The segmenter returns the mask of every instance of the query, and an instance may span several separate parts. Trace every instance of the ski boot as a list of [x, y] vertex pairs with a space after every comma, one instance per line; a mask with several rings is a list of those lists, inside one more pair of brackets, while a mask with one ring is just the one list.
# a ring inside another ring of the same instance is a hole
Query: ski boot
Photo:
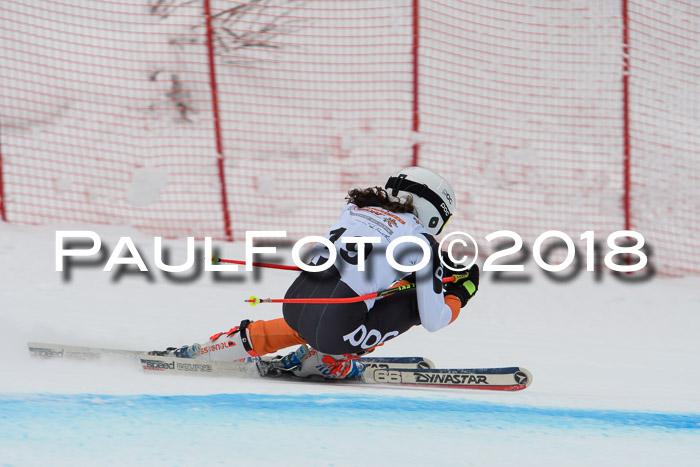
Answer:
[[330, 379], [347, 379], [359, 377], [364, 372], [365, 368], [363, 364], [356, 360], [360, 357], [352, 354], [338, 355], [332, 355], [319, 352], [305, 344], [300, 346], [297, 350], [283, 357], [276, 359], [271, 362], [273, 368], [281, 372], [290, 372], [296, 376], [301, 377], [320, 376]]
[[230, 329], [229, 331], [217, 333], [210, 337], [208, 342], [202, 345], [200, 354], [197, 358], [209, 360], [224, 361], [256, 361], [260, 359], [258, 354], [254, 352], [252, 346], [247, 328], [251, 321], [243, 320], [240, 325]]
[[247, 327], [250, 321], [245, 319], [240, 325], [233, 328], [226, 332], [220, 332], [210, 337], [208, 342], [201, 344], [195, 344], [178, 348], [176, 347], [169, 347], [164, 351], [152, 351], [148, 353], [151, 355], [185, 358], [193, 358], [206, 360], [227, 361], [231, 362], [236, 361], [255, 361], [259, 360], [259, 356], [253, 351], [248, 334]]

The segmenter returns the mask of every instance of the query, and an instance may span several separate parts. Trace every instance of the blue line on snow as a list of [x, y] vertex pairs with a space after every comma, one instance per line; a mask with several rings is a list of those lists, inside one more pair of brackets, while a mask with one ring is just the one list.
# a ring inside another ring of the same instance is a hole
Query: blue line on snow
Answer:
[[229, 394], [173, 396], [141, 395], [123, 396], [86, 394], [74, 395], [18, 395], [0, 395], [0, 437], [7, 435], [8, 427], [37, 420], [45, 429], [54, 423], [62, 424], [67, 420], [74, 422], [95, 418], [105, 422], [112, 420], [157, 417], [161, 419], [203, 418], [216, 417], [224, 413], [234, 413], [241, 416], [250, 415], [249, 420], [263, 420], [260, 414], [272, 415], [280, 422], [300, 423], [317, 421], [319, 417], [350, 420], [368, 415], [379, 416], [387, 423], [410, 423], [418, 420], [422, 424], [438, 423], [467, 428], [513, 428], [536, 425], [561, 428], [582, 429], [630, 428], [660, 430], [700, 430], [700, 413], [660, 413], [610, 410], [530, 407], [464, 400], [342, 394], [336, 395], [285, 395]]

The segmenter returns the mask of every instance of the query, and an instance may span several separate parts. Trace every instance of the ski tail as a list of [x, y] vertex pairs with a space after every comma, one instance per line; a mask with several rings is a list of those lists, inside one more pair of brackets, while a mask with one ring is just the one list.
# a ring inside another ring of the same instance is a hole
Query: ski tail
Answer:
[[[127, 358], [156, 357], [147, 351], [112, 349], [34, 342], [28, 342], [29, 353], [34, 357], [45, 359], [54, 359], [58, 358], [80, 360], [94, 360], [106, 357], [122, 357]], [[432, 361], [423, 357], [417, 356], [415, 357], [363, 357], [358, 360], [368, 368], [381, 368], [430, 369], [436, 367]], [[277, 358], [268, 356], [261, 359], [270, 360]], [[160, 355], [166, 357], [169, 355]]]

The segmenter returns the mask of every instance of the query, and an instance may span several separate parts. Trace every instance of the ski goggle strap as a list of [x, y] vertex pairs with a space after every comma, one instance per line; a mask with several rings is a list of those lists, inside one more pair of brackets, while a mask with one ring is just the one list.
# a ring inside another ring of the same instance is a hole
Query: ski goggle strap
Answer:
[[392, 196], [397, 197], [399, 191], [404, 191], [425, 199], [433, 205], [437, 210], [443, 221], [443, 227], [448, 221], [452, 214], [447, 206], [440, 196], [424, 184], [417, 183], [407, 179], [407, 174], [401, 174], [396, 177], [390, 177], [385, 186], [385, 189], [390, 189]]

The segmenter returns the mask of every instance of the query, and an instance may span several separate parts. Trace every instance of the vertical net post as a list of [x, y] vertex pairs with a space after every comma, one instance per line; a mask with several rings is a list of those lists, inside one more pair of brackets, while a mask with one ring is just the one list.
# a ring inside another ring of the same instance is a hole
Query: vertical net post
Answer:
[[630, 186], [631, 178], [630, 174], [631, 154], [630, 129], [629, 120], [629, 81], [630, 73], [629, 50], [628, 8], [627, 0], [621, 0], [622, 16], [622, 35], [623, 69], [622, 71], [623, 97], [623, 185], [624, 193], [623, 198], [625, 230], [630, 230], [631, 226], [630, 203]]
[[0, 219], [6, 222], [5, 203], [4, 189], [3, 176], [3, 170], [2, 147], [2, 127], [0, 124]]
[[[413, 18], [412, 25], [412, 64], [413, 92], [412, 125], [413, 137], [417, 138], [420, 127], [419, 100], [419, 41], [420, 25], [419, 21], [420, 17], [419, 4], [419, 0], [413, 0], [412, 5], [412, 14]], [[412, 166], [418, 166], [419, 146], [419, 141], [414, 141], [412, 149]]]
[[216, 149], [218, 156], [217, 162], [221, 192], [222, 208], [223, 212], [225, 237], [228, 242], [233, 240], [227, 195], [223, 148], [218, 100], [218, 92], [217, 87], [215, 58], [213, 40], [214, 33], [212, 23], [210, 0], [204, 0], [204, 11], [206, 23], [206, 42], [208, 57], [209, 72], [214, 129], [216, 144]]

